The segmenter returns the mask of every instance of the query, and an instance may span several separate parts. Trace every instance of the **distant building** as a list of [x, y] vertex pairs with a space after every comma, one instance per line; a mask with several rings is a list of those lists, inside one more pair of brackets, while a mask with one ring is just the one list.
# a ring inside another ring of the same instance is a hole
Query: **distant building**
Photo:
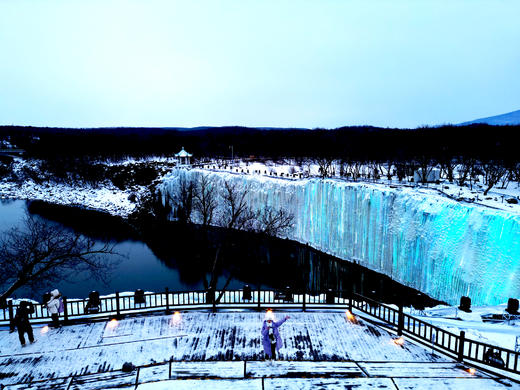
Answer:
[[176, 159], [177, 157], [178, 164], [183, 165], [190, 165], [191, 163], [191, 157], [194, 156], [186, 151], [185, 150], [183, 146], [181, 150], [181, 151], [175, 154]]

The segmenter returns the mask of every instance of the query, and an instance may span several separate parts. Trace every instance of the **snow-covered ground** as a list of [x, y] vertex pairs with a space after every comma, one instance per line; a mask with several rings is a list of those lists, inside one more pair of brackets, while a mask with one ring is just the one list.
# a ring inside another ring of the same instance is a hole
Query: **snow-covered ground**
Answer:
[[[393, 340], [393, 334], [360, 318], [355, 322], [347, 320], [343, 312], [276, 312], [276, 318], [291, 317], [279, 328], [285, 344], [279, 353], [282, 360], [271, 364], [263, 360], [260, 330], [265, 313], [241, 312], [216, 313], [200, 312], [184, 312], [179, 316], [161, 315], [129, 318], [121, 320], [80, 324], [54, 329], [35, 327], [36, 343], [21, 348], [16, 333], [9, 334], [6, 329], [0, 329], [0, 367], [4, 385], [26, 383], [12, 388], [29, 388], [30, 381], [42, 381], [42, 385], [85, 389], [120, 388], [160, 389], [173, 388], [195, 388], [193, 378], [207, 380], [198, 384], [207, 388], [263, 388], [279, 389], [286, 388], [308, 388], [343, 389], [347, 388], [388, 389], [406, 388], [413, 389], [433, 389], [435, 383], [446, 389], [460, 389], [519, 388], [518, 384], [481, 371], [470, 372], [468, 367], [405, 339], [404, 344], [398, 345]], [[120, 370], [124, 362], [131, 362], [140, 369], [125, 374]]]
[[[112, 215], [127, 217], [137, 208], [136, 199], [148, 190], [145, 186], [133, 185], [123, 190], [114, 185], [109, 178], [98, 185], [78, 182], [74, 184], [66, 184], [59, 182], [46, 180], [36, 182], [23, 173], [26, 168], [37, 172], [39, 160], [28, 160], [21, 158], [15, 158], [12, 167], [13, 173], [20, 179], [15, 182], [8, 178], [0, 179], [0, 198], [4, 198], [28, 200], [41, 200], [56, 204], [77, 206], [106, 212]], [[129, 158], [119, 161], [101, 161], [97, 163], [112, 167], [145, 166], [150, 163], [161, 167], [163, 171], [172, 167], [175, 163], [174, 158], [160, 157], [149, 157], [147, 158]], [[156, 180], [161, 180], [159, 175]]]
[[64, 184], [50, 184], [48, 183], [38, 184], [31, 180], [27, 180], [20, 185], [16, 183], [8, 182], [0, 182], [0, 197], [4, 198], [28, 200], [41, 200], [57, 204], [78, 206], [107, 212], [111, 214], [126, 217], [135, 210], [136, 204], [130, 200], [130, 195], [134, 193], [138, 193], [143, 190], [139, 188], [135, 188], [131, 190], [123, 191], [112, 185], [106, 185], [102, 187], [82, 186], [72, 186]]
[[[486, 196], [483, 195], [486, 188], [483, 176], [476, 177], [476, 182], [471, 185], [460, 186], [441, 177], [438, 183], [416, 183], [412, 181], [413, 176], [407, 177], [400, 182], [394, 174], [390, 180], [386, 179], [387, 166], [380, 165], [380, 179], [370, 179], [360, 178], [355, 182], [378, 184], [385, 186], [413, 188], [425, 196], [443, 195], [462, 202], [473, 203], [489, 207], [501, 209], [518, 214], [520, 214], [520, 183], [516, 181], [509, 181], [504, 189], [499, 184], [492, 188]], [[270, 161], [262, 162], [237, 160], [233, 162], [225, 161], [209, 161], [200, 165], [204, 169], [214, 171], [231, 172], [252, 175], [271, 176], [295, 180], [312, 177], [320, 177], [320, 166], [311, 160], [300, 162], [288, 159], [280, 162]], [[332, 173], [330, 177], [347, 181], [353, 181], [348, 177], [340, 176], [340, 168], [337, 162], [330, 169]], [[371, 174], [372, 167], [368, 165], [362, 165], [358, 168], [363, 177]], [[507, 203], [508, 199], [516, 199], [519, 203]], [[458, 175], [458, 171], [454, 170], [455, 179]]]
[[520, 316], [513, 317], [512, 319], [494, 322], [484, 322], [483, 319], [490, 315], [505, 315], [506, 318], [510, 317], [505, 310], [507, 306], [505, 303], [501, 305], [491, 306], [470, 307], [473, 312], [469, 313], [459, 310], [457, 306], [439, 306], [432, 308], [428, 308], [421, 312], [417, 311], [412, 308], [403, 309], [404, 311], [429, 323], [457, 334], [464, 329], [467, 338], [513, 350], [520, 351]]

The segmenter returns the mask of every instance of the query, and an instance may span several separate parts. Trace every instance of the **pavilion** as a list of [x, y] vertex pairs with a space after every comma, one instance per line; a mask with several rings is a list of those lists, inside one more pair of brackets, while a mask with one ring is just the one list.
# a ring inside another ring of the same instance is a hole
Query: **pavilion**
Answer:
[[177, 157], [178, 164], [183, 165], [190, 165], [191, 163], [191, 157], [194, 156], [186, 151], [185, 150], [183, 146], [181, 150], [181, 151], [175, 154], [176, 159]]

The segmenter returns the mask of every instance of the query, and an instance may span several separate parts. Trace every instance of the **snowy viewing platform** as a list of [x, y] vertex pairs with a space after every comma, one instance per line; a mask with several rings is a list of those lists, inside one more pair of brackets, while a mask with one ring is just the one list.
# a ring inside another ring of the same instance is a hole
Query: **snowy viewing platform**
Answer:
[[[8, 389], [137, 389], [141, 390], [178, 389], [353, 389], [519, 389], [520, 384], [469, 366], [414, 342], [405, 336], [403, 343], [396, 342], [396, 333], [370, 322], [368, 317], [350, 316], [344, 310], [314, 311], [305, 312], [285, 310], [274, 313], [276, 319], [291, 316], [279, 329], [285, 346], [279, 351], [281, 360], [271, 363], [264, 361], [260, 331], [266, 313], [243, 309], [239, 311], [221, 311], [217, 313], [202, 310], [130, 317], [119, 320], [88, 322], [51, 329], [41, 324], [33, 326], [36, 342], [21, 348], [17, 333], [9, 333], [7, 327], [0, 328], [0, 382]], [[131, 372], [124, 372], [120, 369], [126, 361], [137, 367]]]

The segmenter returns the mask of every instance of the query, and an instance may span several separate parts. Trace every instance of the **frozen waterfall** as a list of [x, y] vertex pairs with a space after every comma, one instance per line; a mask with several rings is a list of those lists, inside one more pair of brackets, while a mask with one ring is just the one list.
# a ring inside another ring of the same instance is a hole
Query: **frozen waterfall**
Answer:
[[294, 229], [288, 234], [290, 238], [346, 260], [356, 260], [363, 266], [385, 274], [397, 281], [452, 304], [458, 303], [460, 296], [469, 295], [475, 305], [504, 303], [510, 297], [520, 297], [520, 216], [475, 205], [460, 203], [432, 192], [422, 193], [415, 189], [403, 187], [393, 188], [383, 185], [314, 179], [294, 180], [198, 170], [177, 169], [167, 176], [161, 186], [162, 194], [172, 192], [182, 176], [193, 179], [202, 174], [212, 176], [220, 189], [224, 180], [231, 180], [240, 185], [250, 186], [249, 201], [254, 210], [266, 206], [288, 209], [294, 216]]

